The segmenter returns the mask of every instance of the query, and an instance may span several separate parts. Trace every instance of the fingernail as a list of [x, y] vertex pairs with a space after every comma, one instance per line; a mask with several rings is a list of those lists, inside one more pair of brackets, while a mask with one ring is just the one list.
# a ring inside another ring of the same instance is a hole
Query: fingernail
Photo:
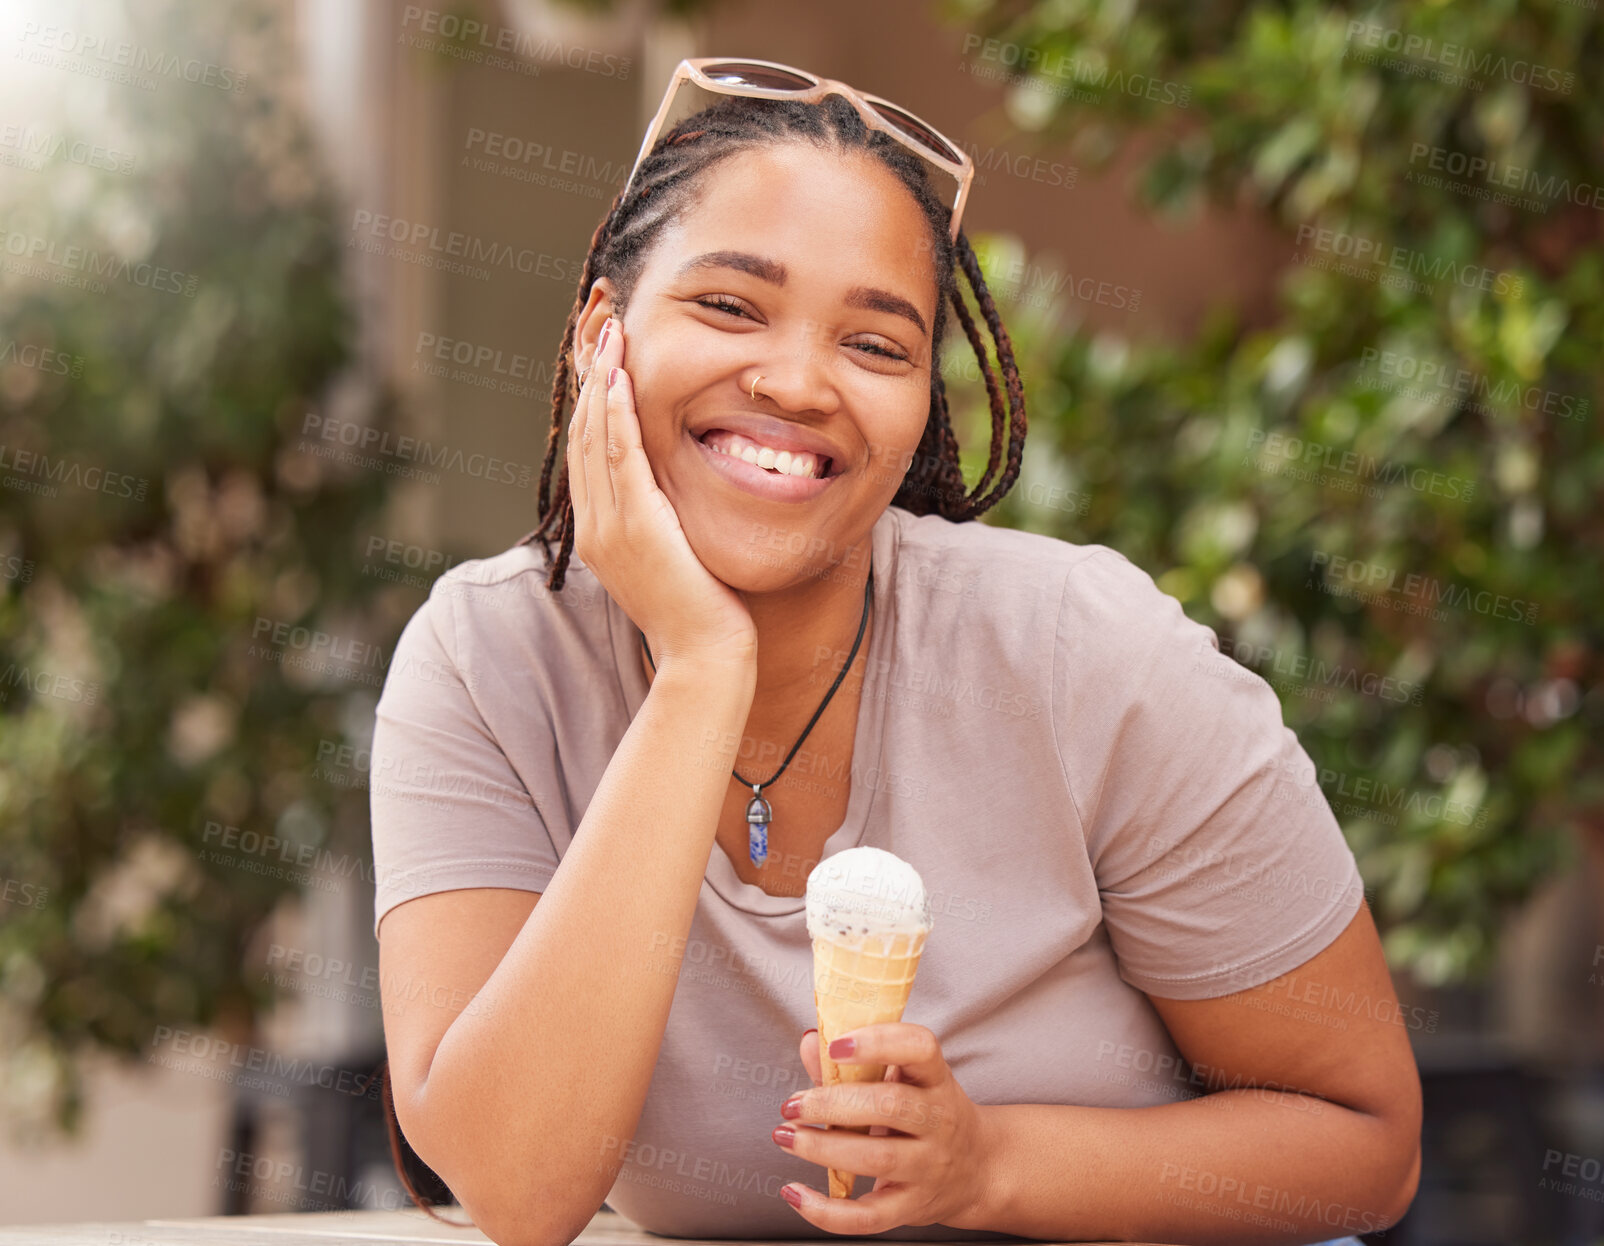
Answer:
[[851, 1057], [855, 1052], [855, 1039], [851, 1037], [844, 1037], [834, 1040], [829, 1044], [828, 1053], [832, 1059], [839, 1059]]
[[597, 351], [598, 355], [605, 347], [607, 340], [613, 321], [611, 317], [608, 317], [604, 324], [598, 342]]
[[793, 1185], [789, 1185], [782, 1187], [781, 1193], [783, 1198], [794, 1208], [800, 1208], [802, 1201], [802, 1195], [800, 1190]]
[[776, 1143], [787, 1148], [794, 1148], [795, 1126], [783, 1125], [774, 1128], [771, 1136]]
[[607, 387], [611, 388], [615, 381], [616, 377], [620, 370], [616, 365], [609, 368], [607, 376]]
[[815, 1034], [818, 1032], [816, 1027], [813, 1027], [804, 1031], [803, 1038], [805, 1038], [811, 1034]]
[[802, 1094], [798, 1093], [787, 1100], [782, 1106], [782, 1117], [788, 1120], [798, 1119], [801, 1113], [801, 1102]]

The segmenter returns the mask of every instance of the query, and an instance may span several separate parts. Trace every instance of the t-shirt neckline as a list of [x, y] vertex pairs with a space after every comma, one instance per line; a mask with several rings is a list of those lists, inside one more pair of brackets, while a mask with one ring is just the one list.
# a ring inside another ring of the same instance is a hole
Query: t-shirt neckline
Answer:
[[[882, 748], [887, 697], [881, 686], [889, 671], [895, 619], [896, 560], [901, 533], [896, 508], [888, 505], [871, 530], [871, 554], [874, 573], [873, 602], [874, 619], [867, 668], [860, 697], [851, 768], [852, 784], [843, 824], [823, 843], [824, 858], [862, 843], [879, 785], [860, 781], [862, 775], [873, 770]], [[758, 916], [790, 916], [805, 910], [805, 895], [773, 896], [738, 876], [733, 863], [715, 840], [703, 880], [728, 906]], [[611, 596], [604, 594], [617, 669], [626, 709], [626, 722], [632, 722], [645, 700], [649, 686], [638, 656], [638, 629]]]

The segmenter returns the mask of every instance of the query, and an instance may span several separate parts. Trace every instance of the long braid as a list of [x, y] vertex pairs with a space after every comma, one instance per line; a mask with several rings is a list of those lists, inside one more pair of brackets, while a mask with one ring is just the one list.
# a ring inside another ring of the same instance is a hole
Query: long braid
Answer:
[[[550, 425], [537, 498], [541, 524], [517, 543], [541, 542], [549, 572], [547, 588], [560, 592], [573, 546], [573, 518], [566, 460], [551, 490], [567, 400], [577, 401], [578, 385], [570, 386], [577, 320], [596, 280], [607, 275], [615, 285], [614, 315], [622, 316], [650, 248], [666, 224], [689, 205], [696, 182], [716, 161], [762, 143], [800, 139], [871, 152], [895, 172], [916, 198], [930, 223], [939, 285], [933, 344], [930, 412], [920, 444], [892, 503], [918, 515], [935, 513], [957, 523], [978, 517], [1005, 495], [1018, 477], [1026, 426], [1022, 386], [1010, 343], [967, 237], [960, 231], [955, 245], [948, 235], [949, 210], [930, 186], [925, 164], [888, 135], [868, 128], [845, 101], [832, 96], [817, 104], [727, 97], [669, 130], [641, 163], [627, 199], [621, 191], [593, 235], [576, 298], [565, 323], [553, 377]], [[973, 491], [966, 491], [940, 363], [949, 300], [979, 363], [993, 420], [987, 467]], [[984, 340], [959, 291], [958, 270], [968, 279], [984, 322], [995, 343], [1002, 385], [993, 371]], [[1003, 472], [982, 496], [1001, 464]], [[551, 541], [559, 543], [554, 560]]]

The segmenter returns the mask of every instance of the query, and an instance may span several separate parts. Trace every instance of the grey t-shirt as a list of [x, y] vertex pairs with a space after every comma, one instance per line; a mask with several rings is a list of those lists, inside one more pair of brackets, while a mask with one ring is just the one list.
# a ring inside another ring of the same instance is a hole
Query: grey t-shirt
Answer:
[[[1230, 994], [1298, 968], [1346, 928], [1364, 894], [1354, 858], [1268, 683], [1219, 652], [1215, 636], [1118, 551], [972, 521], [955, 523], [890, 506], [873, 527], [874, 621], [851, 764], [847, 819], [825, 843], [826, 856], [862, 843], [893, 851], [916, 867], [931, 895], [935, 919], [904, 1018], [936, 1033], [955, 1076], [974, 1102], [1148, 1106], [1220, 1088], [1214, 1071], [1186, 1066], [1145, 994], [1189, 1000]], [[647, 689], [635, 625], [576, 557], [560, 594], [548, 591], [541, 551], [531, 545], [457, 565], [440, 578], [399, 639], [378, 706], [372, 753], [371, 810], [377, 885], [375, 927], [392, 907], [416, 895], [475, 886], [545, 890]], [[684, 956], [655, 1072], [634, 1139], [613, 1141], [625, 1162], [607, 1203], [651, 1231], [676, 1237], [823, 1237], [777, 1196], [791, 1179], [824, 1189], [824, 1172], [769, 1140], [784, 1098], [810, 1083], [797, 1053], [801, 1032], [816, 1023], [804, 903], [743, 882], [715, 843], [685, 946], [650, 948], [666, 973]], [[768, 796], [783, 819], [786, 780], [805, 781], [824, 763], [804, 745]], [[930, 1225], [876, 1236], [935, 1239], [978, 1236]], [[777, 759], [748, 759], [741, 772], [773, 773]]]

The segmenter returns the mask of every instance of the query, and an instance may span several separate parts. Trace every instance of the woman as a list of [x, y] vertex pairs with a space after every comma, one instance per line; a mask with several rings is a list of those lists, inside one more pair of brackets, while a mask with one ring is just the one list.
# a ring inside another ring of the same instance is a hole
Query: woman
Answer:
[[[495, 1242], [569, 1243], [604, 1201], [653, 1232], [676, 1237], [1111, 1238], [1174, 1242], [1312, 1242], [1391, 1225], [1412, 1199], [1418, 1174], [1419, 1082], [1354, 860], [1268, 685], [1219, 653], [1215, 638], [1116, 551], [973, 522], [1017, 477], [1025, 423], [1014, 357], [959, 221], [971, 167], [936, 132], [866, 96], [768, 64], [682, 62], [626, 187], [596, 232], [559, 358], [538, 528], [511, 549], [445, 574], [402, 634], [377, 712], [372, 793], [381, 966], [394, 1112], [406, 1138]], [[888, 848], [915, 865], [931, 892], [936, 917], [904, 1023], [862, 1028], [839, 1058], [889, 1065], [882, 1093], [820, 1086], [803, 885], [816, 861], [859, 843]], [[994, 408], [989, 492], [966, 494], [939, 378], [948, 303], [980, 360]], [[962, 268], [995, 341], [1003, 387], [955, 285]], [[825, 1166], [861, 1173], [874, 1189], [833, 1201], [819, 1192]], [[550, 475], [573, 364], [580, 383], [555, 496]]]

